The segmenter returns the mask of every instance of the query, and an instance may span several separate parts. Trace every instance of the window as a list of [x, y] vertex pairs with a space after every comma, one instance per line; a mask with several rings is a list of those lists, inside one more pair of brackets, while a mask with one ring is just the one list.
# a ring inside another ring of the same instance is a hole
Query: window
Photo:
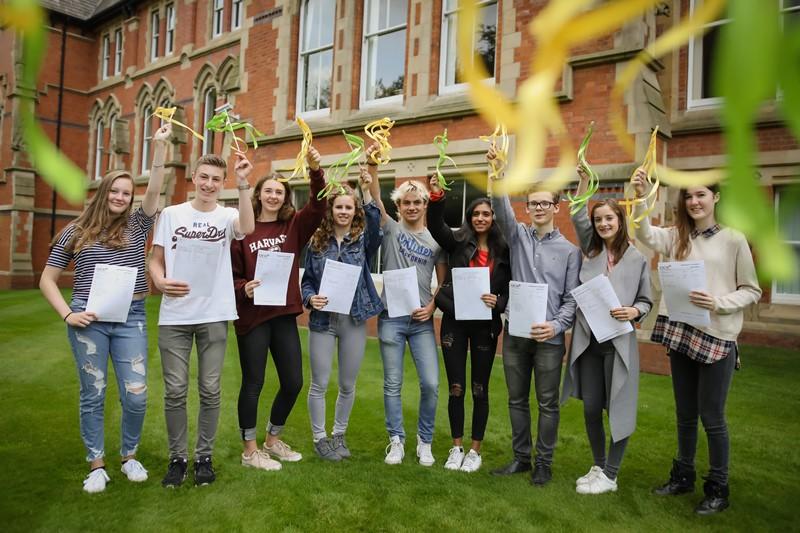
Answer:
[[95, 133], [96, 137], [94, 165], [94, 180], [101, 180], [103, 177], [104, 168], [103, 163], [104, 148], [103, 143], [104, 133], [104, 126], [103, 122], [100, 118], [96, 124]]
[[117, 118], [116, 114], [112, 114], [109, 120], [109, 155], [107, 163], [107, 170], [112, 170], [114, 165], [115, 151], [115, 146], [113, 142], [116, 132], [116, 124]]
[[175, 9], [174, 4], [169, 3], [166, 7], [165, 12], [166, 23], [165, 46], [165, 55], [171, 55], [174, 50], [175, 26]]
[[364, 37], [362, 60], [362, 103], [394, 97], [392, 100], [401, 100], [404, 88], [405, 68], [406, 32], [408, 5], [407, 0], [365, 0]]
[[[791, 199], [790, 186], [780, 186], [775, 188], [775, 204], [776, 214], [781, 231], [788, 244], [792, 249], [799, 264], [800, 264], [800, 210], [795, 208], [798, 195], [794, 194], [794, 203]], [[783, 281], [774, 281], [772, 291], [772, 303], [800, 304], [800, 273], [795, 273], [794, 279]]]
[[122, 71], [123, 52], [122, 29], [117, 29], [115, 32], [115, 50], [114, 75], [120, 75]]
[[150, 47], [151, 45], [150, 55], [152, 61], [158, 58], [159, 45], [160, 31], [160, 17], [158, 11], [151, 12], [151, 40]]
[[149, 172], [150, 158], [151, 154], [152, 128], [152, 117], [153, 109], [151, 105], [146, 105], [143, 110], [142, 123], [142, 130], [141, 161], [140, 174], [145, 174]]
[[110, 39], [109, 35], [104, 35], [102, 42], [102, 62], [101, 73], [102, 79], [108, 78], [110, 73]]
[[206, 90], [204, 94], [204, 104], [202, 122], [203, 133], [204, 137], [202, 147], [202, 154], [205, 155], [214, 152], [214, 132], [205, 128], [205, 124], [214, 116], [216, 105], [216, 92], [213, 87]]
[[233, 0], [232, 9], [231, 29], [234, 30], [241, 28], [243, 21], [244, 10], [243, 7], [243, 0]]
[[[457, 49], [457, 28], [458, 0], [444, 0], [442, 28], [440, 68], [440, 92], [448, 92], [462, 89], [463, 80], [459, 71], [459, 65], [462, 60], [473, 61], [473, 58], [460, 58]], [[480, 58], [491, 80], [495, 75], [495, 59], [497, 24], [497, 0], [484, 0], [479, 2], [475, 29], [473, 35], [473, 48]]]
[[217, 37], [223, 33], [224, 5], [225, 0], [214, 0], [213, 4], [212, 25], [212, 37]]
[[297, 108], [300, 113], [317, 112], [321, 114], [327, 113], [330, 107], [332, 73], [333, 43], [335, 12], [335, 0], [304, 0], [301, 11], [301, 18], [298, 87], [298, 101]]
[[[721, 98], [719, 93], [713, 85], [712, 76], [714, 69], [714, 62], [717, 52], [717, 46], [722, 27], [730, 21], [723, 13], [715, 20], [705, 26], [705, 33], [700, 37], [695, 37], [689, 42], [688, 65], [687, 109], [694, 108], [716, 106], [721, 103]], [[783, 21], [790, 20], [800, 21], [800, 0], [772, 0], [778, 1]], [[694, 11], [702, 4], [703, 0], [691, 0], [690, 10]]]

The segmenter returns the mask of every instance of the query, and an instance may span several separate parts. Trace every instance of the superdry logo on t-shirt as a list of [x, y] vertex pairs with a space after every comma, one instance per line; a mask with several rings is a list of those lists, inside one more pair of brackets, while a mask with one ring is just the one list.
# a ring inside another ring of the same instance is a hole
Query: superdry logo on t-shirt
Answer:
[[281, 245], [285, 243], [288, 235], [282, 234], [277, 237], [264, 238], [249, 244], [250, 253], [255, 253], [259, 250], [272, 251], [281, 251]]
[[403, 257], [415, 263], [422, 264], [429, 262], [434, 255], [434, 250], [423, 245], [406, 233], [398, 233], [399, 252]]
[[193, 223], [193, 229], [182, 226], [175, 229], [172, 238], [173, 246], [171, 247], [175, 250], [177, 242], [180, 238], [202, 240], [213, 242], [224, 240], [226, 236], [226, 228], [220, 228], [210, 225], [206, 222]]

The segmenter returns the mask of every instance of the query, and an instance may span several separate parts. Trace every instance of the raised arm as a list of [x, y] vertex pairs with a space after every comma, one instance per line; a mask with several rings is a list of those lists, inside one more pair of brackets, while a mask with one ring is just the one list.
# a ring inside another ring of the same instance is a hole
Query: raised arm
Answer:
[[362, 193], [366, 222], [365, 235], [365, 250], [368, 263], [374, 257], [382, 242], [383, 234], [381, 226], [381, 214], [379, 209], [373, 201], [369, 189], [372, 179], [367, 170], [362, 167], [362, 171], [360, 179], [360, 185]]
[[[492, 208], [495, 215], [495, 220], [509, 246], [513, 247], [515, 240], [517, 222], [507, 194], [499, 195], [496, 192], [491, 199]], [[497, 156], [493, 146], [491, 146], [486, 155], [487, 161], [491, 161]]]
[[[589, 218], [587, 204], [584, 204], [571, 218], [574, 227], [579, 241], [580, 247], [584, 254], [587, 254], [590, 246], [593, 230], [591, 222]], [[576, 192], [576, 196], [585, 193], [588, 187], [589, 178], [579, 165], [577, 171], [579, 178], [578, 186]]]
[[318, 151], [311, 145], [307, 155], [307, 160], [310, 170], [310, 191], [308, 203], [297, 213], [296, 222], [299, 229], [299, 239], [302, 243], [306, 243], [311, 237], [324, 218], [327, 200], [326, 198], [319, 198], [319, 194], [325, 186], [324, 172], [320, 166], [321, 157]]
[[239, 214], [238, 219], [234, 221], [234, 230], [236, 234], [241, 237], [249, 234], [253, 232], [255, 228], [255, 218], [251, 199], [250, 186], [248, 179], [253, 167], [249, 160], [241, 153], [237, 153], [237, 160], [234, 170], [237, 180], [237, 187], [239, 191], [239, 195], [238, 210]]
[[457, 244], [453, 231], [448, 226], [444, 220], [445, 198], [445, 192], [441, 189], [436, 175], [432, 175], [430, 179], [431, 195], [431, 201], [429, 202], [427, 214], [427, 226], [434, 239], [445, 251], [452, 252], [455, 248]]
[[170, 123], [166, 123], [157, 130], [153, 137], [154, 151], [147, 188], [142, 203], [142, 208], [145, 214], [149, 217], [153, 217], [158, 210], [158, 204], [161, 191], [163, 185], [165, 170], [164, 165], [170, 136], [172, 132], [172, 128]]
[[[645, 216], [639, 223], [639, 227], [635, 229], [635, 233], [636, 239], [643, 243], [647, 247], [667, 257], [671, 255], [674, 239], [672, 230], [651, 225], [649, 217]], [[631, 180], [631, 184], [635, 191], [637, 198], [643, 198], [646, 193], [646, 171], [641, 167], [636, 170]], [[636, 204], [633, 211], [634, 216], [638, 217], [644, 213], [646, 206], [642, 204]]]
[[378, 165], [373, 163], [370, 156], [373, 152], [377, 151], [381, 146], [377, 143], [373, 143], [366, 149], [367, 163], [367, 170], [372, 179], [369, 187], [369, 191], [377, 206], [381, 214], [381, 225], [384, 225], [389, 217], [381, 198], [380, 189], [380, 185], [377, 171]]

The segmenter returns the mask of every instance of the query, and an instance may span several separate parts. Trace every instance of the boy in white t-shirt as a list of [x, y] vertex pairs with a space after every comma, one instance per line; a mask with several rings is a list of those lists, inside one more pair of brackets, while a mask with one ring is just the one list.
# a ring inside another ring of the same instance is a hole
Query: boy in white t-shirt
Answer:
[[211, 484], [215, 479], [211, 458], [219, 415], [220, 397], [220, 377], [226, 348], [228, 321], [237, 319], [230, 258], [230, 242], [253, 232], [255, 224], [248, 179], [253, 165], [239, 153], [234, 171], [238, 181], [239, 210], [220, 206], [217, 201], [226, 179], [227, 163], [217, 155], [203, 155], [196, 164], [192, 177], [196, 194], [193, 200], [164, 209], [159, 218], [154, 237], [150, 272], [154, 285], [164, 294], [160, 306], [158, 343], [161, 355], [165, 392], [164, 404], [170, 455], [168, 470], [162, 482], [163, 487], [177, 487], [187, 478], [188, 448], [186, 403], [188, 389], [190, 356], [194, 339], [197, 345], [198, 361], [198, 384], [200, 398], [194, 472], [196, 485]]

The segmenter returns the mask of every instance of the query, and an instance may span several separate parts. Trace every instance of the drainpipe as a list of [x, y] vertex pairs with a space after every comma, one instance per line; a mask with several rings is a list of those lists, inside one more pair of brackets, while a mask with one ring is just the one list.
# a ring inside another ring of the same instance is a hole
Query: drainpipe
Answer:
[[[61, 54], [60, 63], [58, 100], [56, 130], [56, 140], [55, 142], [57, 149], [60, 149], [62, 121], [63, 101], [64, 77], [65, 68], [66, 42], [67, 21], [65, 16], [62, 20]], [[53, 189], [51, 205], [51, 215], [50, 236], [51, 240], [55, 237], [55, 232], [57, 194]]]

